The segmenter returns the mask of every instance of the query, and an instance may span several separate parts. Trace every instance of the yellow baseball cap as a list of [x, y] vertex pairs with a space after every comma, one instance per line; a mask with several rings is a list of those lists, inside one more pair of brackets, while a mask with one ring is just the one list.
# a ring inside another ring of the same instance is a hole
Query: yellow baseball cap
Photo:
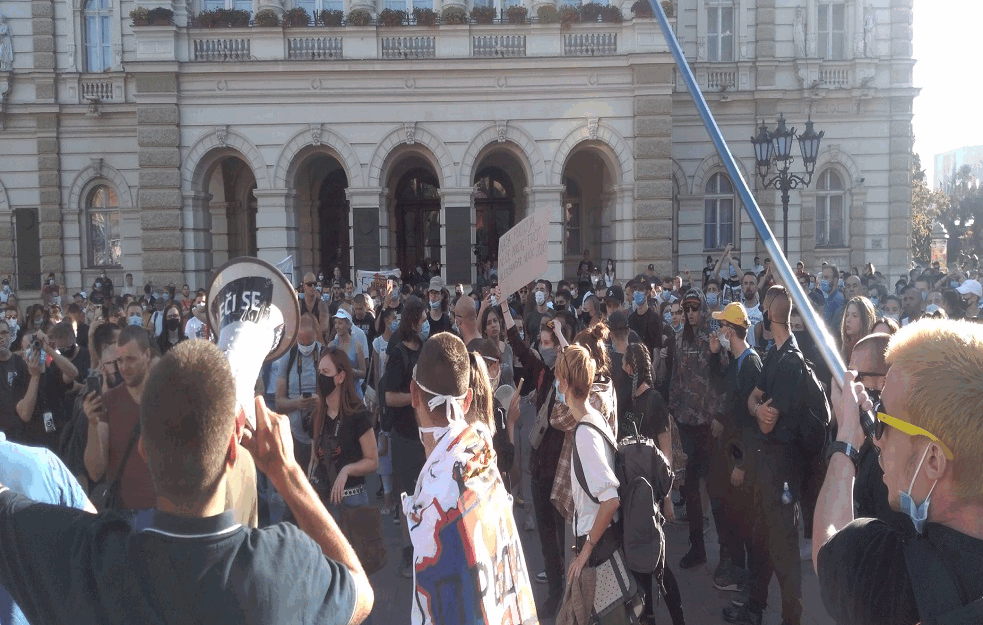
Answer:
[[732, 302], [725, 307], [722, 311], [712, 313], [712, 318], [720, 321], [724, 321], [744, 328], [749, 328], [750, 322], [745, 308], [740, 302]]

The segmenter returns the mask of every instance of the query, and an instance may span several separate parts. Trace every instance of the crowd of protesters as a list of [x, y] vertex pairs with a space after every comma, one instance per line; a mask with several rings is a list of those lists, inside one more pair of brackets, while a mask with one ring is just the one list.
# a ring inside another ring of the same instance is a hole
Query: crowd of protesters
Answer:
[[[5, 278], [0, 298], [0, 484], [40, 501], [116, 512], [135, 530], [168, 535], [232, 536], [233, 528], [294, 528], [223, 543], [220, 560], [251, 549], [257, 561], [236, 573], [251, 579], [280, 549], [316, 571], [306, 583], [328, 583], [334, 593], [288, 614], [249, 604], [274, 622], [355, 622], [367, 615], [372, 595], [360, 560], [378, 559], [379, 519], [401, 525], [404, 550], [389, 564], [415, 583], [412, 623], [430, 623], [454, 596], [487, 623], [534, 622], [540, 617], [582, 623], [584, 597], [569, 589], [590, 567], [590, 554], [620, 512], [613, 449], [631, 431], [649, 437], [676, 472], [676, 486], [655, 503], [659, 517], [688, 526], [688, 552], [653, 575], [639, 576], [643, 623], [654, 623], [653, 596], [664, 595], [674, 625], [686, 622], [673, 569], [703, 566], [716, 551], [710, 582], [735, 597], [721, 612], [727, 622], [760, 625], [772, 574], [779, 580], [783, 624], [802, 622], [801, 561], [812, 557], [813, 520], [835, 429], [810, 417], [846, 403], [768, 257], [745, 267], [729, 246], [699, 273], [657, 275], [654, 266], [625, 280], [612, 260], [596, 265], [586, 252], [572, 280], [536, 280], [513, 294], [499, 292], [494, 264], [484, 264], [475, 286], [448, 285], [432, 262], [358, 290], [341, 269], [304, 275], [297, 289], [302, 312], [296, 343], [257, 379], [260, 421], [253, 431], [234, 419], [228, 382], [208, 323], [204, 290], [181, 285], [134, 287], [131, 273], [118, 289], [105, 273], [71, 297], [49, 273], [38, 304], [23, 306]], [[923, 318], [980, 321], [983, 294], [976, 265], [916, 267], [893, 283], [871, 265], [846, 271], [827, 263], [812, 267], [799, 260], [794, 274], [862, 385], [849, 394], [858, 405], [884, 388], [891, 335]], [[28, 506], [23, 497], [0, 498], [0, 543], [28, 536], [15, 555], [0, 553], [0, 578], [16, 598], [36, 596], [11, 580], [26, 565], [51, 589], [85, 565], [93, 584], [113, 553], [93, 553], [45, 579], [43, 560], [65, 561], [50, 545], [26, 557], [26, 548], [71, 525], [82, 512], [66, 512], [35, 532], [22, 514], [13, 530], [2, 517]], [[874, 443], [855, 441], [857, 480], [852, 511], [907, 530], [910, 521], [885, 489]], [[489, 594], [478, 570], [441, 548], [443, 524], [458, 519], [463, 540], [507, 571], [514, 590], [506, 596]], [[56, 488], [32, 488], [2, 467], [8, 456], [20, 467], [58, 466]], [[183, 616], [188, 606], [161, 606], [129, 586], [101, 600], [140, 594], [131, 614]], [[53, 622], [92, 599], [72, 596], [77, 605], [20, 604], [30, 622]], [[519, 529], [538, 532], [545, 570], [526, 571]], [[205, 586], [240, 600], [243, 590], [228, 572]], [[187, 370], [208, 365], [217, 389], [213, 396]], [[174, 383], [203, 405], [204, 417], [174, 399]], [[211, 599], [207, 608], [217, 615], [248, 608]], [[547, 599], [535, 607], [529, 580], [548, 585]], [[704, 520], [712, 515], [719, 546], [706, 545]], [[183, 444], [199, 467], [170, 460]], [[0, 587], [0, 617], [18, 610]], [[331, 567], [311, 563], [311, 550], [324, 552]], [[479, 541], [468, 518], [480, 518], [486, 535]], [[460, 573], [451, 590], [444, 586], [447, 567]], [[139, 547], [151, 553], [165, 547], [147, 537]], [[574, 538], [579, 554], [567, 557]], [[592, 434], [576, 427], [591, 422]]]

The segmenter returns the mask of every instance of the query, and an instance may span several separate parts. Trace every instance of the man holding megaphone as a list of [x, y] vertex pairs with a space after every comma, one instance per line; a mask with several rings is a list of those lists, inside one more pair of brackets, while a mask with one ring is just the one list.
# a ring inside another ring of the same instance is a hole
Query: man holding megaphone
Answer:
[[246, 428], [242, 442], [288, 505], [298, 525], [284, 523], [262, 529], [248, 529], [236, 523], [232, 511], [226, 511], [226, 493], [237, 462], [236, 419], [238, 408], [232, 371], [224, 354], [210, 342], [192, 339], [176, 346], [150, 371], [141, 402], [139, 452], [147, 461], [157, 498], [151, 525], [138, 533], [114, 515], [93, 515], [81, 510], [40, 505], [0, 485], [0, 580], [32, 623], [118, 624], [144, 622], [179, 624], [194, 622], [308, 623], [359, 624], [371, 611], [374, 594], [357, 556], [314, 491], [294, 457], [288, 418], [269, 411], [261, 397], [255, 400], [256, 423]]

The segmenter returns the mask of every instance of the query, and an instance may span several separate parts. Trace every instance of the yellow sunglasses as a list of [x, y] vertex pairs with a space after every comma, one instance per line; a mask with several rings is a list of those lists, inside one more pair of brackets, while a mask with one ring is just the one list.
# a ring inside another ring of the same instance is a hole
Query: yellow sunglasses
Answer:
[[[876, 414], [877, 420], [875, 430], [875, 439], [880, 440], [883, 435], [885, 424], [910, 436], [923, 436], [938, 444], [942, 448], [943, 452], [947, 459], [953, 460], [954, 455], [950, 448], [935, 435], [920, 427], [879, 411]], [[878, 404], [878, 408], [882, 407]]]

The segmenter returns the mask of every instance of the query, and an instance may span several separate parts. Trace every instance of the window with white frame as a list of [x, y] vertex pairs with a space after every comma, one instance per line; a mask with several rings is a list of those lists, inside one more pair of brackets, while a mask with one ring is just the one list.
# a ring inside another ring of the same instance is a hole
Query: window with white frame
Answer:
[[730, 3], [719, 3], [707, 5], [707, 60], [711, 62], [732, 62], [734, 58], [734, 6]]
[[120, 213], [117, 195], [114, 189], [104, 184], [98, 184], [90, 190], [86, 197], [84, 217], [86, 222], [86, 238], [88, 267], [120, 266], [121, 254]]
[[85, 68], [87, 72], [105, 72], [111, 70], [112, 58], [112, 28], [112, 8], [109, 0], [87, 0], [83, 13], [84, 41], [86, 59]]
[[310, 16], [317, 16], [322, 10], [331, 10], [344, 11], [344, 4], [343, 0], [295, 0], [294, 6], [304, 8]]
[[817, 185], [816, 228], [816, 246], [821, 247], [846, 247], [846, 234], [845, 230], [846, 218], [846, 194], [841, 177], [832, 169], [827, 169], [820, 174]]
[[727, 176], [721, 172], [710, 177], [705, 187], [704, 248], [708, 250], [722, 249], [729, 243], [734, 243], [735, 198], [733, 185]]
[[841, 60], [845, 58], [846, 30], [846, 10], [843, 2], [818, 2], [818, 57], [829, 60]]
[[381, 9], [404, 10], [412, 17], [413, 9], [430, 9], [434, 10], [434, 4], [433, 0], [382, 0]]
[[201, 0], [202, 9], [205, 10], [228, 9], [237, 9], [253, 12], [253, 0]]

